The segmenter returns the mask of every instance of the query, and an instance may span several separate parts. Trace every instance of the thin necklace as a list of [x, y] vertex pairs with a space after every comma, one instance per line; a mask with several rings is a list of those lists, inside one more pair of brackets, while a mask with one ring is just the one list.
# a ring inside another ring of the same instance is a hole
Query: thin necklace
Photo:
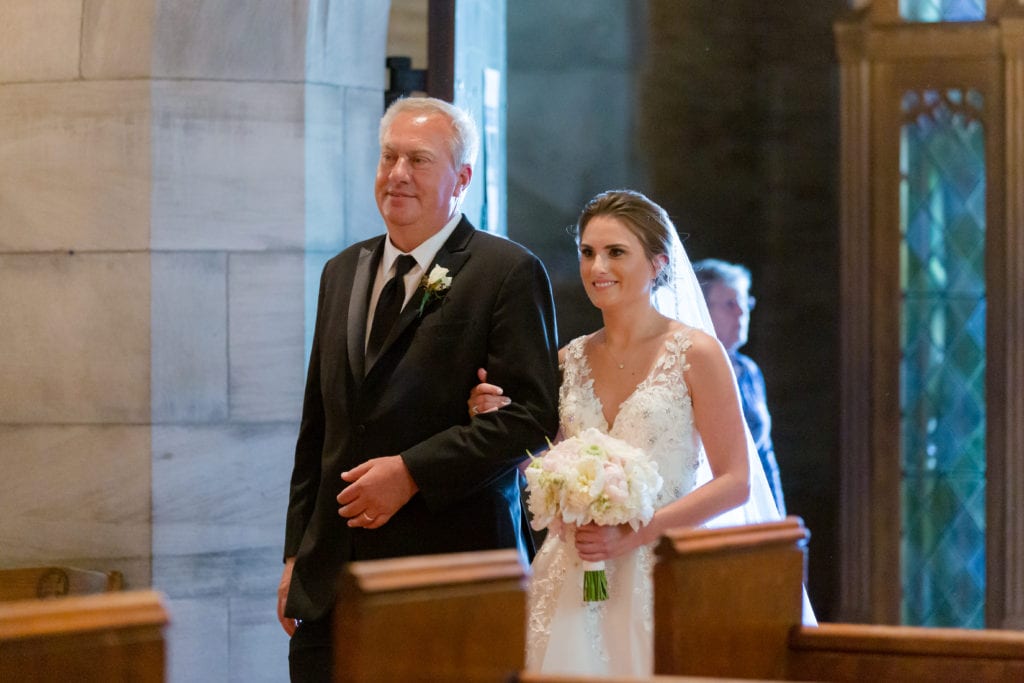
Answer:
[[602, 342], [602, 347], [617, 366], [620, 370], [625, 368], [625, 363], [619, 361], [616, 357], [611, 351], [605, 338]]
[[[626, 362], [620, 361], [611, 350], [607, 340], [607, 334], [606, 331], [601, 341], [601, 347], [604, 349], [608, 356], [620, 370], [624, 370], [626, 366]], [[633, 357], [627, 353], [627, 362]], [[639, 343], [633, 345], [635, 346], [641, 344]]]

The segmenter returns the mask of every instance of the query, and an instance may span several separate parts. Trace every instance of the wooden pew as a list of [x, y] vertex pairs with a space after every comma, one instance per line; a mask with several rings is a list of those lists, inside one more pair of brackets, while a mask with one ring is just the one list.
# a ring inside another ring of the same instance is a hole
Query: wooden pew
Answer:
[[662, 674], [717, 676], [788, 680], [848, 681], [993, 681], [1024, 680], [1024, 633], [1015, 631], [951, 629], [847, 624], [823, 624], [812, 628], [801, 625], [802, 587], [807, 532], [798, 517], [775, 523], [713, 530], [673, 530], [660, 541], [655, 572], [655, 671]]
[[597, 677], [552, 675], [527, 672], [523, 672], [506, 683], [741, 683], [750, 683], [750, 679], [742, 679], [711, 677], [674, 676], [666, 676], [658, 675], [640, 678], [634, 677]]
[[0, 681], [17, 681], [21, 683], [79, 682], [92, 683], [158, 683], [164, 680], [165, 652], [162, 631], [168, 619], [159, 594], [151, 591], [114, 592], [55, 600], [29, 600], [0, 603]]
[[[673, 676], [602, 678], [545, 675], [521, 671], [525, 657], [525, 572], [514, 550], [413, 557], [353, 563], [343, 569], [335, 613], [335, 682], [393, 681], [457, 681], [501, 683], [711, 683], [711, 679]], [[715, 683], [728, 683], [727, 679], [715, 678]]]
[[[773, 523], [724, 529], [674, 529], [658, 544], [655, 571], [655, 677], [646, 680], [668, 683], [711, 677], [719, 680], [916, 681], [991, 681], [1024, 680], [1024, 632], [948, 629], [839, 624], [804, 627], [801, 622], [805, 550], [809, 534], [798, 518]], [[525, 572], [513, 550], [352, 563], [345, 568], [340, 585], [335, 628], [336, 682], [385, 680], [547, 683], [594, 683], [591, 679], [522, 672], [525, 635]], [[637, 679], [600, 679], [634, 683]]]
[[788, 672], [788, 640], [791, 629], [801, 621], [801, 585], [808, 534], [800, 521], [793, 518], [781, 522], [732, 528], [671, 530], [658, 545], [654, 576], [655, 608], [655, 673], [785, 679]]
[[1024, 633], [1016, 631], [943, 628], [918, 628], [834, 623], [821, 625], [815, 629], [798, 629], [793, 633], [790, 645], [790, 668], [801, 680], [854, 681], [960, 681], [983, 682], [1024, 681]]
[[334, 632], [335, 682], [356, 683], [383, 681], [455, 681], [501, 683], [523, 668], [525, 656], [525, 571], [514, 549], [480, 552], [423, 556], [350, 563], [343, 569], [336, 603]]
[[0, 601], [5, 601], [58, 597], [122, 590], [124, 586], [124, 579], [122, 573], [117, 571], [104, 572], [64, 566], [44, 566], [24, 568], [0, 569]]

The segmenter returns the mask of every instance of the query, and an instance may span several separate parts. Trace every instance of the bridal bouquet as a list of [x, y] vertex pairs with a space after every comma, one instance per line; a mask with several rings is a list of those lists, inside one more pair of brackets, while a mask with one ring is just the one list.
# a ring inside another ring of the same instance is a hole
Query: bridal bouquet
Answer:
[[[534, 458], [525, 471], [528, 487], [528, 504], [534, 529], [547, 528], [557, 534], [563, 524], [583, 525], [587, 524], [614, 525], [629, 523], [635, 530], [653, 518], [655, 498], [664, 483], [655, 464], [643, 451], [593, 428], [588, 428], [579, 434], [551, 446], [543, 456]], [[584, 562], [584, 601], [607, 600], [608, 590], [604, 562]]]

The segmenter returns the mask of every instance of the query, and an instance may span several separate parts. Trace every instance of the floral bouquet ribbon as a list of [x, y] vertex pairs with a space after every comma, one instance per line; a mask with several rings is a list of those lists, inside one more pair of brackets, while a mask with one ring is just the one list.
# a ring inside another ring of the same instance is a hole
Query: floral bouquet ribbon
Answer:
[[[656, 464], [643, 451], [593, 428], [588, 428], [578, 435], [553, 444], [543, 456], [533, 458], [526, 470], [529, 509], [532, 514], [532, 527], [537, 530], [547, 528], [557, 534], [563, 524], [585, 525], [591, 523], [602, 525], [630, 524], [635, 529], [648, 523], [653, 516], [656, 497], [663, 483]], [[604, 562], [584, 562], [583, 601], [598, 601], [608, 599], [608, 587]]]

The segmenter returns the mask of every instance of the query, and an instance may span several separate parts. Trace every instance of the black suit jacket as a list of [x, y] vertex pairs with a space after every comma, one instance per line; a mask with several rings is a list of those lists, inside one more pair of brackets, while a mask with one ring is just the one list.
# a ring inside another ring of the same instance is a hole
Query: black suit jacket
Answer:
[[[338, 570], [345, 561], [498, 548], [533, 548], [520, 503], [518, 463], [529, 450], [538, 450], [557, 429], [557, 343], [550, 283], [542, 263], [522, 246], [475, 229], [464, 217], [435, 257], [435, 263], [447, 267], [453, 282], [444, 296], [419, 311], [422, 289], [414, 293], [372, 368], [364, 368], [364, 345], [369, 296], [384, 244], [384, 235], [349, 247], [326, 263], [321, 280], [316, 323], [290, 492], [284, 555], [296, 558], [285, 614], [299, 619], [318, 619], [332, 606]], [[420, 491], [380, 529], [350, 529], [338, 512], [336, 497], [345, 485], [339, 474], [371, 458], [401, 454]], [[469, 420], [466, 402], [480, 366], [514, 401], [507, 408]]]

